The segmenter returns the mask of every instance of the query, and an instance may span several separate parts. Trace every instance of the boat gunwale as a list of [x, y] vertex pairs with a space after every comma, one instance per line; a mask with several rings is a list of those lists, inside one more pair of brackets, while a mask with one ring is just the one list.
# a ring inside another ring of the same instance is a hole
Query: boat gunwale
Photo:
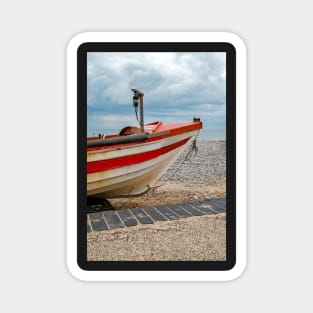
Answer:
[[109, 151], [125, 149], [129, 147], [134, 147], [132, 146], [140, 145], [158, 140], [159, 140], [187, 132], [195, 130], [200, 130], [202, 127], [202, 122], [192, 122], [181, 126], [169, 129], [167, 129], [163, 131], [155, 133], [152, 133], [148, 135], [148, 139], [146, 139], [140, 142], [127, 143], [119, 144], [108, 146], [99, 146], [87, 148], [87, 152], [89, 153], [95, 151], [95, 152], [101, 150]]

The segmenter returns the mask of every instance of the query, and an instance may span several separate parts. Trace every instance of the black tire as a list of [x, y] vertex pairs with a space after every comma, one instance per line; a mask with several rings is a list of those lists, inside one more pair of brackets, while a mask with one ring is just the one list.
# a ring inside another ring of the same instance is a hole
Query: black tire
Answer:
[[114, 210], [113, 206], [111, 204], [108, 200], [104, 199], [95, 198], [89, 197], [87, 197], [87, 213], [92, 213], [106, 211], [110, 210]]

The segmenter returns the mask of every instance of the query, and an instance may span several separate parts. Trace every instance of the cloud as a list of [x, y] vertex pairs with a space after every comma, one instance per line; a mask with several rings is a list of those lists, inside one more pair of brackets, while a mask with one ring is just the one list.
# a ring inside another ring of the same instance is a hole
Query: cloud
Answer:
[[145, 121], [150, 122], [161, 119], [165, 122], [191, 120], [193, 116], [197, 115], [213, 124], [217, 124], [221, 129], [225, 128], [226, 76], [226, 53], [117, 53], [93, 52], [88, 54], [87, 71], [87, 95], [88, 127], [89, 131], [97, 128], [110, 129], [114, 126], [136, 124], [132, 103], [132, 95], [131, 88], [137, 88], [145, 93], [144, 99]]

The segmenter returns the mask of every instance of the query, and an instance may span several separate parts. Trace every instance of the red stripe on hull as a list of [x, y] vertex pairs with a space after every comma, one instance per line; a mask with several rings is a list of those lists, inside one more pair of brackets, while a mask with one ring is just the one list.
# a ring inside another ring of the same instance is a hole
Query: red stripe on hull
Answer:
[[170, 145], [154, 150], [145, 152], [117, 158], [106, 160], [96, 161], [87, 163], [87, 173], [91, 173], [103, 171], [121, 167], [132, 165], [150, 160], [159, 156], [175, 149], [185, 144], [190, 138], [190, 137]]

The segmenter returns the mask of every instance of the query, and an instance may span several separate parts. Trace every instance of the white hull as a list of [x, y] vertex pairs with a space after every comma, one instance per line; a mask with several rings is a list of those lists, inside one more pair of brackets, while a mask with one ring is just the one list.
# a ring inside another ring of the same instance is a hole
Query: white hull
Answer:
[[162, 148], [188, 138], [187, 143], [159, 156], [147, 161], [138, 163], [132, 165], [115, 168], [99, 172], [91, 173], [87, 174], [87, 195], [105, 198], [125, 197], [139, 195], [149, 190], [174, 162], [199, 131], [190, 131], [190, 132], [162, 139], [157, 141], [144, 144], [140, 144], [122, 149], [116, 149], [88, 151], [87, 162], [106, 160], [154, 150]]

